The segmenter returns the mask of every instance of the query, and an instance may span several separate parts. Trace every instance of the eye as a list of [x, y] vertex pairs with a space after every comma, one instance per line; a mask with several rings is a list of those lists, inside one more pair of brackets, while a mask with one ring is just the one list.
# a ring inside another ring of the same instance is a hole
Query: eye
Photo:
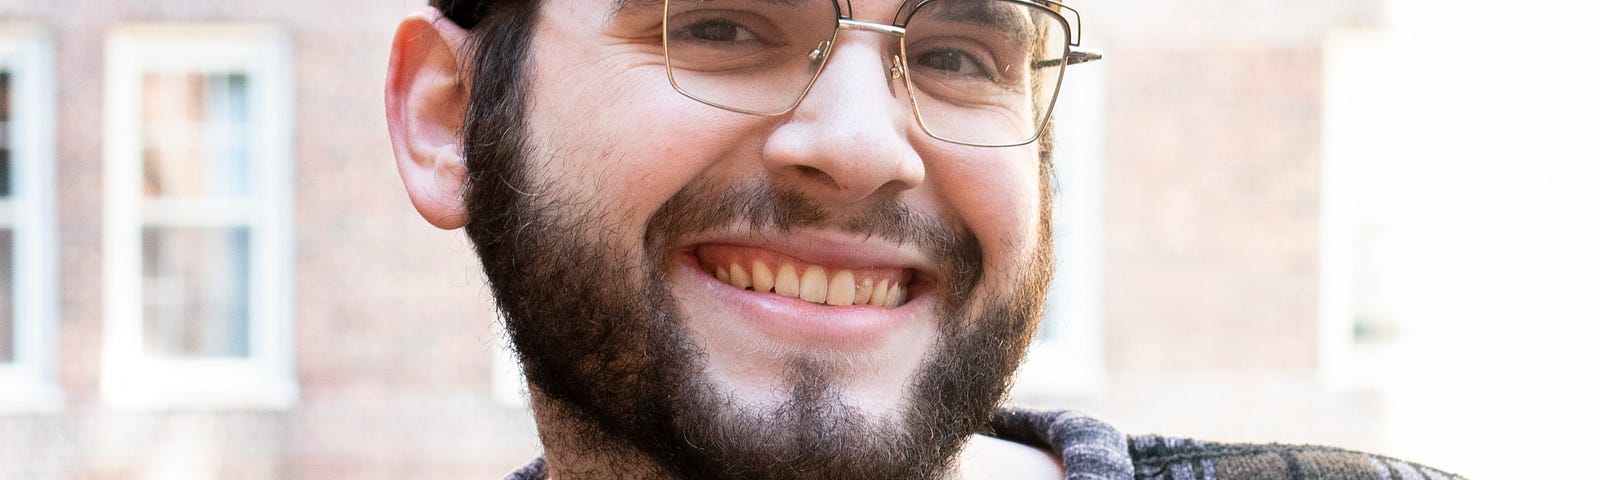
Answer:
[[679, 33], [683, 38], [710, 43], [737, 43], [753, 41], [757, 39], [753, 32], [736, 22], [725, 18], [708, 18], [683, 27]]
[[951, 48], [939, 48], [923, 52], [915, 56], [914, 61], [917, 66], [928, 68], [945, 75], [975, 77], [993, 80], [993, 74], [986, 65], [974, 56], [962, 50]]

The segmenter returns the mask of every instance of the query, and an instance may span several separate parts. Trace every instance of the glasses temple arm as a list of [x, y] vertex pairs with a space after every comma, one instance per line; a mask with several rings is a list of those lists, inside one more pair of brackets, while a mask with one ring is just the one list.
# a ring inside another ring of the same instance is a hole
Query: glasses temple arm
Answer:
[[1067, 53], [1066, 58], [1058, 58], [1036, 61], [1031, 64], [1032, 69], [1039, 69], [1057, 67], [1064, 65], [1072, 65], [1089, 62], [1102, 59], [1103, 55], [1098, 52], [1090, 50], [1075, 50]]

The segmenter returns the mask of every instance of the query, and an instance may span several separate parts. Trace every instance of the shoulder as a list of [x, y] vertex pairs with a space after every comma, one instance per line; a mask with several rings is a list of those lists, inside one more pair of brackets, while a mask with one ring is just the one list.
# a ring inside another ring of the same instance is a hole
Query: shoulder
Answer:
[[546, 480], [546, 475], [544, 464], [544, 459], [541, 457], [518, 469], [505, 477], [504, 480]]
[[1389, 457], [1331, 447], [1307, 445], [1215, 443], [1154, 435], [1128, 436], [1129, 453], [1133, 463], [1136, 479], [1190, 478], [1227, 480], [1264, 479], [1306, 479], [1458, 480], [1463, 477], [1414, 463]]

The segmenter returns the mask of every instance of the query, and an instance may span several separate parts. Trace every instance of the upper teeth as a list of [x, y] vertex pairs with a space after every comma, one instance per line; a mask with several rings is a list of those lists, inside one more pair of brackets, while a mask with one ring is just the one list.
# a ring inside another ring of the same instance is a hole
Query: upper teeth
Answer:
[[822, 267], [814, 265], [805, 266], [803, 272], [794, 264], [785, 262], [778, 265], [775, 272], [765, 261], [759, 259], [751, 261], [748, 271], [740, 262], [716, 267], [714, 274], [720, 281], [740, 289], [751, 289], [758, 292], [771, 292], [815, 303], [838, 306], [849, 305], [868, 305], [892, 308], [906, 303], [907, 292], [899, 282], [877, 278], [848, 269], [834, 269], [831, 274]]

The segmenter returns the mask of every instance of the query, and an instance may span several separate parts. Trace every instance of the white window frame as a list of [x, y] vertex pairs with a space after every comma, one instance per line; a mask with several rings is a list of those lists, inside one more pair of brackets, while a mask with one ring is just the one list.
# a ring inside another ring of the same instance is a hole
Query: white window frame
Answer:
[[55, 187], [53, 164], [54, 153], [55, 97], [49, 38], [43, 29], [33, 25], [0, 24], [0, 66], [11, 72], [13, 120], [6, 135], [11, 139], [12, 194], [9, 200], [0, 200], [0, 224], [13, 231], [12, 313], [14, 333], [14, 362], [0, 363], [0, 413], [32, 413], [56, 411], [61, 407], [62, 393], [57, 377], [57, 321], [58, 317], [54, 197]]
[[1389, 38], [1382, 31], [1353, 29], [1336, 31], [1324, 43], [1322, 145], [1319, 304], [1319, 377], [1323, 385], [1336, 390], [1357, 390], [1381, 388], [1392, 365], [1392, 350], [1387, 343], [1359, 343], [1353, 334], [1357, 317], [1356, 287], [1359, 282], [1373, 282], [1375, 278], [1357, 279], [1357, 236], [1373, 233], [1360, 228], [1367, 219], [1361, 217], [1357, 195], [1366, 195], [1358, 190], [1352, 164], [1372, 156], [1363, 148], [1375, 148], [1369, 130], [1369, 112], [1363, 109], [1375, 92], [1370, 90], [1389, 88], [1360, 73], [1387, 70], [1367, 68], [1386, 57], [1375, 53], [1383, 51]]
[[1049, 289], [1040, 335], [1035, 341], [1017, 375], [1013, 394], [1019, 401], [1055, 404], [1070, 396], [1098, 393], [1106, 388], [1108, 377], [1105, 350], [1104, 315], [1104, 213], [1103, 188], [1105, 177], [1108, 69], [1104, 62], [1092, 62], [1068, 67], [1052, 122], [1055, 133], [1055, 192], [1053, 214], [1056, 272]]
[[[119, 26], [109, 33], [106, 51], [105, 329], [101, 384], [104, 401], [115, 408], [133, 409], [233, 408], [250, 409], [287, 409], [299, 396], [293, 368], [292, 327], [291, 206], [292, 169], [291, 118], [293, 101], [289, 38], [279, 27], [242, 24], [147, 24]], [[163, 359], [144, 353], [142, 228], [148, 222], [140, 189], [143, 174], [140, 162], [143, 73], [152, 71], [211, 72], [242, 72], [249, 75], [253, 152], [258, 156], [252, 159], [253, 207], [234, 221], [218, 224], [250, 227], [249, 356], [237, 359]]]

